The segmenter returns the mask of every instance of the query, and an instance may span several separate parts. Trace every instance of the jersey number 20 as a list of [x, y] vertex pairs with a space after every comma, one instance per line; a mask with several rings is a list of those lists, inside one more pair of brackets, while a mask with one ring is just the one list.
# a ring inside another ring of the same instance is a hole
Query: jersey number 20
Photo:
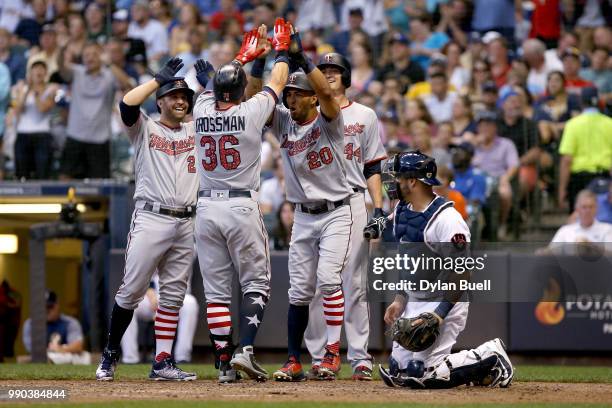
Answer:
[[322, 164], [329, 165], [333, 160], [333, 155], [331, 149], [328, 147], [324, 147], [318, 152], [314, 150], [308, 153], [307, 156], [309, 168], [311, 170], [321, 167]]
[[[230, 146], [235, 146], [239, 144], [238, 139], [232, 135], [224, 135], [219, 138], [219, 152], [218, 156], [222, 167], [227, 170], [232, 170], [237, 168], [241, 164], [240, 152], [232, 147], [227, 147], [228, 142]], [[218, 166], [217, 151], [217, 143], [211, 136], [203, 136], [200, 141], [200, 146], [205, 148], [204, 152], [205, 158], [201, 160], [203, 168], [207, 171], [212, 171]]]

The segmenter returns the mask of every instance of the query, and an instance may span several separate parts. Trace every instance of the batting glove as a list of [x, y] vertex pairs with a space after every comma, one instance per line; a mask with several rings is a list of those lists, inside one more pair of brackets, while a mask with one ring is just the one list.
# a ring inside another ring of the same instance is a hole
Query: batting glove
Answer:
[[373, 215], [371, 219], [365, 227], [363, 233], [365, 239], [379, 239], [386, 226], [387, 220], [388, 220], [386, 215], [381, 208], [375, 208]]
[[242, 44], [240, 49], [238, 53], [235, 58], [236, 61], [239, 61], [243, 65], [247, 64], [255, 59], [264, 52], [264, 48], [258, 48], [258, 33], [257, 29], [254, 29], [244, 35]]
[[202, 59], [198, 59], [194, 65], [196, 72], [196, 78], [200, 85], [205, 89], [209, 80], [213, 78], [215, 70], [213, 66], [209, 62]]
[[277, 18], [275, 22], [274, 28], [273, 47], [276, 51], [288, 51], [290, 46], [291, 38], [291, 32], [290, 23], [285, 22], [284, 18]]
[[180, 58], [175, 57], [167, 61], [164, 67], [156, 74], [155, 74], [154, 78], [160, 86], [171, 80], [175, 75], [184, 65]]

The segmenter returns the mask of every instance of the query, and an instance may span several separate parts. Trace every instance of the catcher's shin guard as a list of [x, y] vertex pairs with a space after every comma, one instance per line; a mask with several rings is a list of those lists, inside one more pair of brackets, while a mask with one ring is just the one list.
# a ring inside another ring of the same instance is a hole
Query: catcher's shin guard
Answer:
[[426, 388], [435, 389], [453, 388], [462, 385], [481, 385], [489, 376], [494, 368], [500, 363], [497, 355], [494, 354], [484, 359], [477, 359], [477, 361], [471, 364], [458, 367], [453, 367], [448, 356], [441, 365], [447, 365], [450, 375], [438, 378], [437, 375], [439, 371], [437, 369], [433, 371], [431, 375], [426, 377], [422, 382]]

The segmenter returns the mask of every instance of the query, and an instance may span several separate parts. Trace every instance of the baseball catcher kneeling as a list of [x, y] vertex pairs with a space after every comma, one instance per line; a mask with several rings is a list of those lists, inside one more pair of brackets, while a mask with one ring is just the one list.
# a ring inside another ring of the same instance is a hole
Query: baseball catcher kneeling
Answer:
[[[391, 387], [399, 386], [420, 389], [433, 389], [450, 388], [462, 385], [497, 386], [508, 387], [513, 379], [514, 371], [501, 339], [490, 340], [473, 349], [451, 354], [451, 349], [466, 323], [469, 303], [459, 301], [461, 293], [454, 294], [424, 291], [403, 291], [397, 293], [394, 300], [385, 312], [385, 322], [392, 327], [390, 331], [394, 341], [388, 369], [379, 365], [379, 371], [385, 384]], [[390, 199], [400, 199], [388, 223], [369, 223], [363, 233], [374, 238], [382, 235], [383, 229], [392, 223], [393, 239], [401, 243], [425, 243], [434, 252], [441, 248], [453, 248], [462, 251], [470, 241], [470, 231], [461, 216], [453, 207], [453, 203], [435, 194], [432, 187], [440, 184], [436, 177], [437, 167], [433, 159], [417, 151], [398, 154], [383, 165], [383, 182]]]

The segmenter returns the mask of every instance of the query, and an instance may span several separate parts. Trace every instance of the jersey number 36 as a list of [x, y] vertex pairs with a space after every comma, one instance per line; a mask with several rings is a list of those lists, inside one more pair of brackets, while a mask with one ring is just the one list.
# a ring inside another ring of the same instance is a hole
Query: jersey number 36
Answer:
[[220, 161], [222, 167], [227, 170], [232, 170], [237, 168], [241, 162], [240, 153], [238, 150], [227, 146], [235, 146], [239, 145], [238, 139], [233, 135], [224, 135], [219, 138], [219, 150], [218, 154], [219, 160], [217, 157], [217, 143], [211, 136], [202, 136], [200, 140], [200, 147], [205, 148], [204, 153], [205, 158], [202, 159], [202, 165], [205, 171], [214, 171]]

